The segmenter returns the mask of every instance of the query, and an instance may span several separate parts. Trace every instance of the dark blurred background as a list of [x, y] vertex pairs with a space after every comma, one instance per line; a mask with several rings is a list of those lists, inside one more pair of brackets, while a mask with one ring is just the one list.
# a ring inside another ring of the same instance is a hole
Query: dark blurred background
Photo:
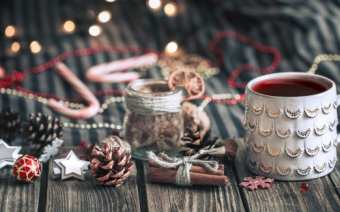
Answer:
[[[322, 54], [336, 54], [340, 52], [340, 1], [281, 1], [265, 0], [261, 1], [245, 0], [213, 1], [191, 0], [61, 0], [0, 0], [0, 63], [8, 76], [14, 70], [19, 71], [45, 63], [61, 53], [72, 50], [100, 46], [134, 46], [150, 48], [166, 54], [165, 48], [169, 42], [176, 42], [181, 55], [196, 54], [213, 61], [217, 60], [217, 56], [209, 49], [209, 43], [216, 33], [222, 30], [232, 30], [249, 37], [262, 44], [275, 47], [281, 54], [281, 61], [275, 72], [285, 72], [289, 71], [306, 72], [310, 67], [315, 56]], [[269, 66], [273, 59], [272, 55], [257, 51], [249, 46], [232, 39], [222, 39], [217, 45], [223, 50], [223, 60], [218, 75], [206, 80], [206, 94], [243, 94], [244, 88], [231, 88], [227, 83], [228, 77], [235, 68], [246, 63], [261, 67]], [[58, 117], [65, 122], [88, 124], [104, 122], [122, 124], [125, 111], [123, 103], [112, 104], [105, 112], [87, 120], [74, 120], [61, 116], [39, 102], [6, 94], [0, 94], [0, 109], [10, 108], [19, 112], [24, 120], [32, 112], [40, 112]], [[212, 131], [222, 137], [240, 137], [244, 135], [242, 124], [244, 106], [240, 104], [229, 106], [218, 103], [210, 103], [205, 110], [212, 120]], [[64, 61], [77, 76], [88, 85], [93, 92], [105, 89], [125, 90], [126, 84], [92, 83], [86, 80], [84, 71], [93, 65], [138, 55], [130, 52], [116, 53], [102, 52], [86, 56], [69, 58]], [[21, 85], [28, 90], [41, 93], [53, 93], [65, 97], [79, 97], [72, 87], [57, 75], [52, 68], [42, 73], [27, 75]], [[70, 145], [77, 145], [80, 140], [91, 142], [99, 141], [111, 133], [111, 129], [95, 129], [87, 130], [65, 129], [65, 144]], [[336, 62], [322, 62], [316, 73], [330, 78], [340, 85], [340, 65]], [[162, 78], [159, 66], [147, 70], [145, 78]], [[247, 81], [259, 75], [250, 71], [244, 71], [235, 79], [239, 81]], [[98, 97], [101, 103], [109, 97]], [[200, 104], [200, 99], [193, 103]]]

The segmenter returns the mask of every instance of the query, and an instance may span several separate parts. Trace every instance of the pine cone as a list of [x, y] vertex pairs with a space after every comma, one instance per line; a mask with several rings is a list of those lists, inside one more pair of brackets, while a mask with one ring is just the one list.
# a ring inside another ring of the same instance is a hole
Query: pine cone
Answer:
[[0, 116], [0, 139], [2, 139], [6, 142], [8, 142], [8, 143], [15, 139], [15, 138], [17, 134], [20, 130], [21, 124], [21, 120], [18, 114], [19, 113], [14, 113], [9, 109], [7, 110], [5, 110], [1, 111]]
[[31, 154], [33, 154], [36, 156], [40, 156], [45, 146], [49, 144], [56, 138], [62, 139], [63, 135], [63, 126], [57, 118], [53, 118], [53, 120], [51, 116], [46, 116], [39, 113], [38, 112], [36, 116], [35, 117], [33, 113], [31, 113], [28, 121], [22, 123], [23, 135], [28, 137], [28, 142], [27, 140], [28, 145], [35, 144], [36, 144], [35, 148], [35, 152]]
[[112, 148], [111, 143], [106, 143], [103, 149], [96, 145], [92, 153], [93, 158], [90, 164], [90, 171], [94, 176], [97, 180], [98, 184], [110, 186], [110, 185], [117, 186], [115, 187], [122, 185], [124, 180], [128, 177], [132, 168], [134, 164], [130, 162], [131, 156], [130, 154], [122, 154], [121, 148], [119, 147]]
[[187, 131], [181, 139], [184, 143], [180, 146], [185, 147], [186, 147], [186, 150], [181, 151], [179, 155], [186, 156], [191, 156], [195, 154], [200, 150], [203, 148], [207, 149], [211, 149], [215, 147], [215, 144], [217, 140], [217, 136], [210, 139], [210, 130], [208, 130], [206, 134], [201, 139], [201, 129], [198, 125], [196, 132], [194, 132], [189, 128], [187, 128]]

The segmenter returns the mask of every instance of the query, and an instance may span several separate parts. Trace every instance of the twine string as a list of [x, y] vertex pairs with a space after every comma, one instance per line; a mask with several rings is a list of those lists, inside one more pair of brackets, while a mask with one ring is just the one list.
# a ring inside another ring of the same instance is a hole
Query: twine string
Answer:
[[194, 155], [181, 158], [171, 158], [164, 153], [160, 153], [160, 158], [157, 157], [153, 151], [147, 151], [148, 158], [153, 161], [159, 166], [163, 168], [170, 169], [174, 169], [179, 167], [176, 174], [176, 185], [187, 186], [191, 185], [190, 178], [190, 170], [192, 165], [196, 165], [201, 166], [210, 171], [216, 171], [218, 168], [218, 161], [203, 160], [195, 159], [202, 155], [207, 154], [213, 155], [218, 154], [222, 151], [225, 151], [225, 147], [223, 146], [221, 147], [208, 150], [203, 149]]
[[175, 113], [181, 111], [182, 92], [178, 92], [171, 95], [159, 96], [151, 96], [149, 97], [141, 95], [136, 95], [128, 93], [125, 96], [127, 109], [128, 108], [130, 111], [142, 114], [157, 113], [161, 113], [165, 112], [170, 113]]

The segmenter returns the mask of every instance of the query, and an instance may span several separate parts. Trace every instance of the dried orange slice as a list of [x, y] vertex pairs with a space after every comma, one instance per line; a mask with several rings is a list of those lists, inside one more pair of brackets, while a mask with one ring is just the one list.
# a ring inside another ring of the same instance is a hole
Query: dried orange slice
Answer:
[[185, 99], [186, 100], [197, 99], [203, 94], [205, 90], [205, 86], [204, 81], [201, 76], [200, 76], [196, 73], [192, 71], [186, 70], [180, 70], [173, 72], [169, 77], [168, 81], [168, 85], [170, 89], [174, 89], [176, 87], [182, 87], [187, 91], [188, 95]]

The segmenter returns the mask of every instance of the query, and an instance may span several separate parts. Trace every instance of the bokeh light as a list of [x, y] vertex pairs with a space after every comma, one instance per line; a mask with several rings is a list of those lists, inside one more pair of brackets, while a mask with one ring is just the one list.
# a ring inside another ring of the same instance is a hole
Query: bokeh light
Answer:
[[164, 11], [167, 16], [171, 17], [176, 15], [177, 13], [177, 5], [174, 3], [173, 2], [166, 4], [164, 7]]
[[71, 33], [75, 31], [75, 23], [72, 21], [69, 20], [67, 21], [63, 24], [63, 28], [66, 33]]
[[10, 25], [6, 27], [5, 32], [5, 36], [11, 38], [9, 37], [13, 37], [16, 33], [16, 28], [14, 26]]
[[15, 53], [19, 51], [21, 46], [20, 45], [18, 42], [13, 42], [11, 46], [11, 50], [14, 54]]
[[103, 12], [99, 13], [97, 18], [98, 20], [98, 22], [104, 23], [108, 22], [111, 18], [111, 13], [108, 11], [101, 11]]
[[88, 10], [86, 14], [87, 15], [87, 19], [91, 20], [94, 19], [95, 19], [96, 15], [94, 11], [90, 10]]
[[117, 0], [106, 0], [106, 2], [115, 2]]
[[150, 9], [154, 10], [156, 10], [160, 9], [162, 3], [161, 0], [149, 0], [147, 1], [147, 5]]
[[32, 41], [30, 44], [30, 48], [32, 53], [39, 53], [42, 49], [41, 44], [40, 46], [39, 42], [35, 41]]
[[165, 49], [167, 53], [170, 53], [171, 54], [177, 51], [178, 49], [178, 44], [176, 42], [172, 41], [168, 43]]
[[0, 65], [0, 79], [5, 75], [3, 67]]
[[92, 36], [97, 36], [101, 34], [102, 30], [102, 28], [98, 25], [92, 25], [89, 29], [89, 34]]

